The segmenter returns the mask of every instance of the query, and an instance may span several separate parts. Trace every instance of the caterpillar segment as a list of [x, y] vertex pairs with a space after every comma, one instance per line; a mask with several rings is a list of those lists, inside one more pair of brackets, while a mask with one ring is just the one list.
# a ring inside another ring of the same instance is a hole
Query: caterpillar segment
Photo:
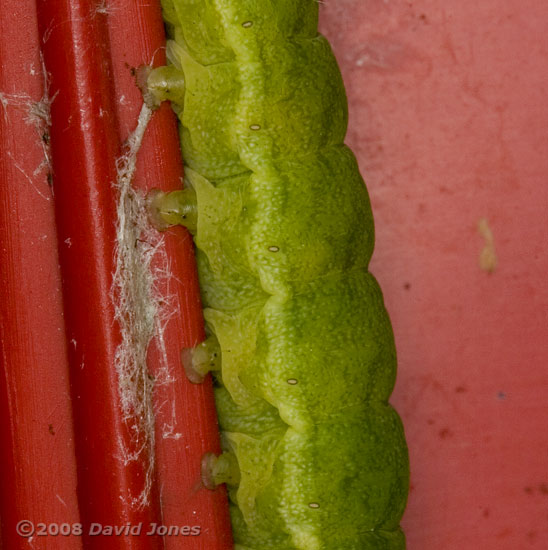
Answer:
[[170, 66], [152, 71], [148, 78], [150, 91], [159, 100], [170, 99], [178, 116], [186, 178], [185, 190], [151, 195], [151, 210], [159, 228], [181, 222], [194, 234], [208, 340], [196, 350], [183, 350], [183, 362], [192, 381], [199, 383], [210, 369], [214, 373], [217, 408], [224, 451], [220, 457], [205, 456], [202, 467], [205, 486], [228, 483], [236, 550], [400, 550], [406, 547], [404, 536], [398, 525], [405, 506], [408, 486], [408, 457], [401, 420], [388, 402], [395, 381], [396, 357], [392, 331], [378, 284], [367, 270], [374, 243], [373, 221], [368, 195], [352, 152], [343, 144], [347, 123], [347, 104], [341, 76], [328, 42], [317, 32], [318, 3], [314, 0], [163, 0]]

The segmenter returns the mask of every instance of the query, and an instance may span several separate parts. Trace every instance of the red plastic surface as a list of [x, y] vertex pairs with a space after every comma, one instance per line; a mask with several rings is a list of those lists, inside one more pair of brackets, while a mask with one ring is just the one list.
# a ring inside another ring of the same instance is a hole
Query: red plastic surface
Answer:
[[[410, 550], [441, 549], [507, 550], [548, 547], [548, 267], [548, 4], [542, 1], [524, 2], [418, 0], [409, 3], [372, 0], [329, 0], [321, 5], [321, 29], [332, 43], [343, 72], [350, 104], [349, 144], [356, 153], [372, 199], [377, 236], [371, 269], [381, 284], [394, 328], [399, 359], [399, 374], [392, 402], [402, 415], [410, 449], [412, 489], [403, 523]], [[483, 217], [491, 229], [498, 263], [492, 274], [479, 268], [479, 258], [487, 240], [477, 231]]]
[[[38, 46], [37, 23], [33, 0], [3, 0], [0, 4], [0, 226], [0, 285], [2, 292], [0, 303], [0, 492], [1, 546], [7, 550], [39, 548], [30, 523], [21, 525], [22, 532], [29, 536], [19, 536], [16, 531], [17, 522], [26, 518], [34, 524], [60, 522], [71, 524], [80, 522], [77, 502], [72, 421], [62, 306], [52, 191], [48, 183], [47, 146], [47, 130], [44, 119], [37, 115], [44, 112], [42, 100], [44, 96], [43, 75]], [[63, 537], [63, 549], [74, 550], [81, 548], [81, 538]], [[45, 550], [58, 549], [58, 539], [45, 537], [40, 540], [39, 547]]]

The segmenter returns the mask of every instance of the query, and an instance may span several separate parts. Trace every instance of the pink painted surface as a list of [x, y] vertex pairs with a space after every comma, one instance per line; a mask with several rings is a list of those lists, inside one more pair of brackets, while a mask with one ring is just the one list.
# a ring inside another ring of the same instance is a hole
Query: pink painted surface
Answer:
[[[399, 358], [399, 377], [392, 401], [404, 419], [410, 449], [412, 489], [403, 522], [409, 550], [440, 549], [507, 550], [548, 547], [548, 246], [548, 4], [543, 0], [470, 1], [418, 0], [412, 2], [380, 0], [327, 0], [321, 7], [321, 30], [331, 41], [342, 68], [350, 104], [350, 124], [347, 142], [355, 151], [371, 195], [377, 230], [377, 247], [370, 267], [381, 283], [394, 328]], [[479, 259], [486, 242], [477, 227], [483, 217], [491, 228], [498, 265], [491, 273], [480, 268]]]

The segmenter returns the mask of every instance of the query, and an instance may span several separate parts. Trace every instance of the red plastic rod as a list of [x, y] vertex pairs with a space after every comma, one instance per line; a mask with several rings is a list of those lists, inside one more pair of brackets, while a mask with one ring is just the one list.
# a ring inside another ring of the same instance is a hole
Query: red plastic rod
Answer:
[[[170, 297], [171, 307], [180, 310], [175, 314], [170, 314], [164, 327], [163, 342], [153, 341], [149, 355], [150, 368], [160, 382], [155, 390], [156, 416], [156, 450], [158, 483], [161, 488], [163, 525], [199, 527], [200, 535], [186, 538], [167, 536], [165, 542], [167, 549], [183, 547], [198, 550], [224, 550], [233, 548], [225, 487], [221, 486], [215, 491], [206, 490], [200, 482], [200, 462], [204, 452], [220, 452], [218, 430], [210, 378], [200, 385], [190, 384], [181, 369], [180, 352], [182, 348], [197, 345], [204, 337], [201, 305], [191, 237], [184, 228], [173, 228], [162, 234], [170, 276], [158, 280], [160, 294]], [[119, 0], [108, 16], [114, 85], [121, 140], [125, 141], [135, 128], [143, 101], [135, 77], [143, 65], [165, 65], [165, 38], [159, 2], [137, 3], [131, 0]], [[145, 134], [137, 159], [134, 187], [145, 193], [154, 187], [166, 191], [181, 188], [182, 166], [176, 119], [169, 105], [165, 103], [154, 114]]]
[[127, 417], [122, 410], [118, 377], [115, 368], [116, 354], [121, 338], [111, 297], [115, 267], [115, 242], [116, 198], [112, 185], [116, 180], [116, 159], [120, 153], [109, 54], [109, 43], [105, 17], [99, 10], [96, 2], [73, 0], [54, 2], [39, 0], [37, 4], [39, 25], [45, 64], [50, 77], [51, 113], [51, 151], [60, 260], [62, 272], [74, 418], [79, 500], [83, 526], [83, 542], [86, 547], [99, 549], [141, 548], [161, 548], [161, 538], [95, 533], [94, 526], [146, 525], [160, 522], [159, 501], [153, 489], [147, 492], [145, 506], [135, 505], [146, 489], [149, 453], [138, 451], [146, 440], [137, 418]]
[[[119, 320], [131, 317], [136, 311], [115, 309], [113, 298], [117, 293], [113, 274], [121, 271], [116, 259], [118, 190], [114, 185], [120, 178], [117, 161], [125, 150], [121, 143], [135, 127], [142, 100], [131, 77], [133, 67], [149, 61], [162, 44], [162, 29], [158, 5], [139, 9], [129, 3], [112, 5], [82, 0], [37, 1], [45, 64], [51, 78], [50, 93], [53, 98], [51, 140], [55, 191], [74, 414], [79, 499], [85, 546], [91, 548], [153, 548], [182, 546], [190, 548], [229, 548], [231, 544], [225, 490], [205, 491], [200, 481], [199, 466], [202, 453], [219, 448], [211, 385], [192, 386], [184, 379], [179, 358], [180, 347], [195, 345], [203, 336], [198, 290], [190, 237], [182, 231], [172, 231], [161, 241], [170, 274], [156, 281], [155, 290], [173, 305], [173, 316], [165, 318], [161, 342], [154, 343], [149, 352], [150, 374], [156, 378], [153, 406], [128, 415], [124, 405], [128, 385], [140, 391], [144, 400], [153, 389], [146, 374], [134, 372], [126, 381], [116, 370], [122, 338]], [[139, 151], [136, 181], [171, 188], [179, 184], [181, 168], [173, 118], [166, 105], [157, 115], [146, 135], [148, 143]], [[120, 537], [108, 532], [90, 535], [94, 525], [136, 527], [137, 531], [124, 531]], [[154, 524], [167, 526], [168, 536], [146, 536]], [[157, 417], [152, 431], [142, 419], [152, 411]], [[152, 27], [157, 34], [154, 39], [147, 33]]]
[[79, 535], [67, 535], [80, 521], [76, 489], [76, 470], [66, 348], [52, 191], [50, 185], [48, 114], [49, 105], [44, 86], [45, 79], [39, 52], [38, 32], [34, 0], [1, 0], [0, 7], [0, 283], [2, 294], [0, 301], [0, 488], [1, 548], [13, 550], [35, 548], [77, 550], [83, 548]]

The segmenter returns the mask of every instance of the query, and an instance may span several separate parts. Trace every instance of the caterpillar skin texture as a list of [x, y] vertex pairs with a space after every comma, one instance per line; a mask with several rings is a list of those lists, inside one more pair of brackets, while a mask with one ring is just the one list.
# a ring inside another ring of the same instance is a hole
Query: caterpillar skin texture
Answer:
[[229, 486], [234, 537], [237, 550], [404, 549], [406, 544], [399, 523], [407, 499], [408, 459], [402, 424], [387, 401], [395, 383], [396, 359], [392, 330], [377, 282], [367, 270], [373, 248], [374, 231], [369, 199], [353, 153], [343, 144], [347, 125], [347, 107], [342, 78], [328, 42], [317, 32], [318, 4], [316, 0], [163, 0], [163, 10], [169, 37], [168, 56], [178, 76], [172, 78], [168, 93], [178, 116], [188, 184], [196, 192], [197, 222], [195, 241], [207, 330], [219, 340], [222, 368], [216, 375], [216, 403], [224, 448], [236, 456], [241, 481]]

